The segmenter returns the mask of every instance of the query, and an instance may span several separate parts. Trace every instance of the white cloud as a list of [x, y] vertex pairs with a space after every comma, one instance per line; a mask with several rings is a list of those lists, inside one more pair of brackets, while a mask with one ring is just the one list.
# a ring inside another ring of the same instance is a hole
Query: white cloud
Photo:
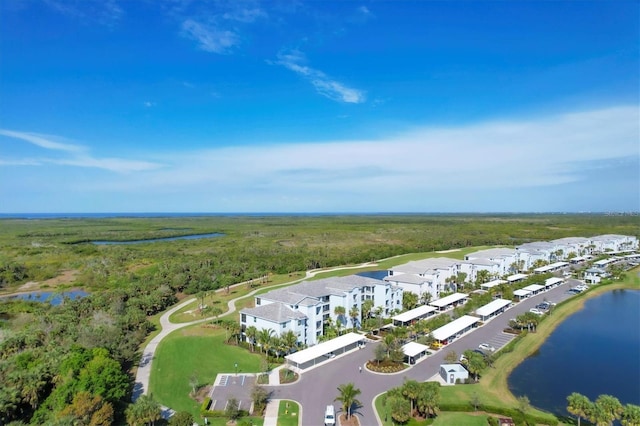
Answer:
[[306, 57], [300, 51], [294, 50], [295, 51], [282, 52], [278, 55], [278, 59], [275, 63], [284, 67], [298, 74], [310, 82], [315, 88], [318, 93], [330, 99], [341, 102], [350, 103], [363, 103], [366, 99], [365, 92], [360, 90], [348, 87], [342, 83], [331, 78], [321, 71], [310, 67], [306, 65]]
[[53, 164], [89, 168], [101, 169], [119, 173], [126, 173], [150, 170], [159, 168], [160, 164], [144, 161], [115, 158], [96, 158], [90, 155], [87, 148], [79, 145], [71, 144], [65, 144], [52, 140], [58, 138], [53, 136], [34, 133], [0, 129], [0, 135], [15, 139], [24, 141], [44, 149], [61, 153], [63, 155], [56, 157], [27, 158], [7, 160], [9, 159], [0, 160], [0, 165], [9, 166], [42, 166], [48, 164]]
[[145, 107], [149, 108], [153, 107], [157, 105], [155, 102], [147, 101], [145, 101], [144, 104]]
[[[66, 192], [122, 200], [122, 206], [114, 205], [113, 209], [147, 211], [495, 211], [555, 211], [566, 209], [600, 211], [637, 205], [640, 191], [637, 175], [640, 163], [638, 148], [640, 112], [638, 106], [621, 106], [594, 110], [512, 120], [496, 120], [454, 127], [416, 127], [395, 135], [367, 140], [334, 140], [281, 144], [221, 147], [204, 150], [161, 152], [156, 148], [145, 156], [149, 161], [91, 157], [83, 152], [59, 151], [67, 155], [60, 159], [37, 159], [32, 162], [111, 170], [130, 174], [99, 174], [93, 179], [65, 179]], [[613, 184], [606, 181], [617, 164], [622, 164]], [[44, 173], [55, 174], [50, 168], [39, 167]], [[578, 188], [577, 193], [568, 192], [566, 188]], [[574, 204], [557, 204], [569, 199]]]
[[223, 54], [230, 53], [233, 47], [240, 43], [240, 38], [234, 31], [218, 28], [214, 23], [208, 24], [204, 24], [191, 19], [186, 19], [182, 25], [183, 33], [188, 37], [198, 42], [199, 48], [205, 51], [214, 53]]
[[78, 152], [86, 150], [82, 146], [64, 143], [56, 142], [51, 139], [55, 138], [49, 135], [44, 135], [36, 133], [15, 131], [4, 129], [0, 129], [0, 135], [22, 140], [45, 149], [62, 151], [73, 152]]
[[161, 161], [172, 165], [145, 175], [145, 181], [125, 182], [128, 189], [134, 186], [164, 188], [214, 187], [223, 192], [238, 189], [261, 188], [284, 193], [305, 193], [328, 194], [332, 192], [351, 191], [357, 193], [412, 193], [417, 197], [434, 190], [478, 190], [550, 186], [573, 182], [582, 178], [584, 162], [602, 161], [638, 155], [638, 109], [634, 107], [619, 107], [529, 120], [488, 122], [454, 128], [417, 128], [397, 136], [376, 140], [334, 141], [243, 147], [229, 147], [204, 151], [166, 154]]
[[223, 18], [229, 20], [236, 21], [244, 23], [252, 23], [260, 18], [266, 18], [267, 16], [265, 11], [257, 7], [253, 7], [251, 8], [240, 8], [223, 14]]

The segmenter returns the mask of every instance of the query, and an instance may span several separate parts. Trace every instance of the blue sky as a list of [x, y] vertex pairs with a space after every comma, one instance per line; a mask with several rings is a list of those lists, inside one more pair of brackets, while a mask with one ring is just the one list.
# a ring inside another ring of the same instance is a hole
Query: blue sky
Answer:
[[640, 78], [638, 1], [476, 1], [364, 1], [12, 0], [0, 3], [0, 185], [0, 213], [37, 212], [469, 212], [640, 211]]

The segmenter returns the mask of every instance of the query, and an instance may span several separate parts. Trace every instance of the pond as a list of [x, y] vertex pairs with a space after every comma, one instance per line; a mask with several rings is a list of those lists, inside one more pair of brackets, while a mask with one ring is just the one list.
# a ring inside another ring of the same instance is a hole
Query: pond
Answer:
[[381, 280], [383, 280], [388, 274], [387, 270], [376, 270], [372, 271], [365, 271], [357, 273], [356, 275]]
[[601, 394], [608, 394], [616, 397], [624, 404], [630, 403], [640, 405], [640, 291], [633, 290], [615, 290], [587, 301], [583, 309], [567, 318], [549, 337], [537, 352], [523, 362], [513, 371], [508, 380], [511, 391], [517, 396], [527, 395], [532, 405], [559, 415], [569, 415], [566, 410], [566, 397], [573, 392], [583, 394], [593, 401]]
[[103, 240], [91, 241], [92, 244], [99, 245], [127, 245], [147, 243], [160, 242], [164, 241], [187, 240], [191, 240], [209, 238], [214, 238], [224, 236], [224, 234], [220, 233], [208, 233], [204, 234], [197, 234], [180, 236], [168, 237], [163, 237], [148, 239], [139, 240], [121, 241], [109, 241]]
[[71, 290], [73, 291], [61, 292], [36, 292], [24, 293], [16, 295], [6, 296], [2, 296], [0, 300], [6, 300], [4, 299], [13, 300], [18, 299], [37, 302], [47, 302], [54, 306], [61, 304], [65, 297], [72, 299], [82, 298], [88, 296], [89, 293], [81, 290]]

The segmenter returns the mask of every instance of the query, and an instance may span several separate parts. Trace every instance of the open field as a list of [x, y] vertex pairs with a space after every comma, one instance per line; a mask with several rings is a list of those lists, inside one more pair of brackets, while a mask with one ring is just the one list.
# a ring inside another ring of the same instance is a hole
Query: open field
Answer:
[[151, 376], [149, 392], [162, 404], [168, 406], [177, 411], [190, 411], [196, 419], [200, 418], [199, 411], [199, 405], [189, 397], [191, 377], [197, 377], [197, 383], [201, 386], [212, 384], [217, 374], [227, 372], [234, 372], [234, 364], [238, 362], [238, 371], [242, 373], [257, 373], [260, 369], [261, 356], [237, 347], [224, 344], [225, 334], [224, 330], [216, 329], [200, 326], [194, 326], [174, 332], [166, 338], [158, 349], [152, 366], [153, 372]]

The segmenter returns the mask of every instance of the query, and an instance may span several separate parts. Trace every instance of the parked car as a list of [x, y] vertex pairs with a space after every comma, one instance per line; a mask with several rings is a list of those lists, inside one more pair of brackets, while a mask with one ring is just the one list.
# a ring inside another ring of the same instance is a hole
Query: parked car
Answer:
[[537, 315], [544, 315], [544, 312], [541, 310], [536, 308], [532, 308], [528, 311]]
[[485, 351], [489, 351], [491, 352], [495, 351], [495, 347], [492, 346], [487, 343], [482, 343], [478, 346], [481, 350]]
[[333, 405], [327, 405], [327, 406], [325, 410], [324, 422], [325, 426], [332, 426], [336, 424], [335, 415], [335, 409]]

